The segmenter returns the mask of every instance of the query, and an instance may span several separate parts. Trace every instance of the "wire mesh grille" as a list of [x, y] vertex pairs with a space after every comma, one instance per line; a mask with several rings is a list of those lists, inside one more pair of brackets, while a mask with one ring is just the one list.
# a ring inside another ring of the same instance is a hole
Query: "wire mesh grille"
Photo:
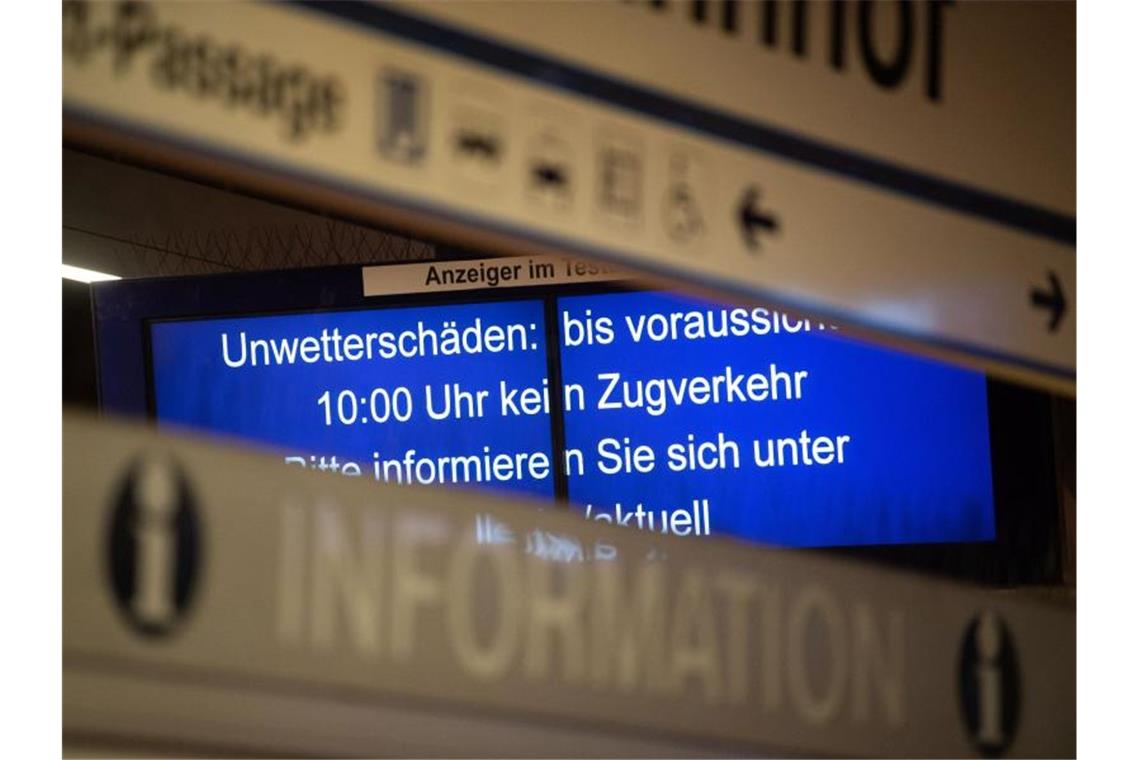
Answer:
[[72, 252], [78, 247], [84, 265], [126, 277], [152, 277], [192, 275], [224, 272], [298, 268], [346, 264], [391, 263], [435, 258], [433, 246], [423, 242], [334, 220], [323, 220], [318, 222], [277, 226], [261, 226], [244, 229], [181, 230], [158, 234], [144, 234], [131, 240], [74, 228], [64, 230], [83, 242], [82, 246], [67, 246]]
[[433, 246], [407, 237], [280, 204], [224, 188], [166, 174], [65, 148], [63, 155], [63, 261], [125, 277], [158, 277], [355, 264], [392, 263], [436, 258]]

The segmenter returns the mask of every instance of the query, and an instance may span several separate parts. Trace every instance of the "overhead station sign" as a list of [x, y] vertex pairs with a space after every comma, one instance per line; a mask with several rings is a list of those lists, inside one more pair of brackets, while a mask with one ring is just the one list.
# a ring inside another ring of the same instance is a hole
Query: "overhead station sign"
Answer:
[[[392, 707], [434, 715], [459, 715], [467, 726], [506, 715], [529, 732], [575, 728], [588, 738], [617, 734], [702, 753], [900, 756], [1071, 756], [1075, 751], [1075, 611], [1073, 603], [985, 591], [834, 558], [663, 535], [471, 492], [368, 483], [349, 477], [282, 467], [279, 459], [158, 435], [150, 430], [69, 418], [63, 431], [63, 726], [65, 735], [116, 735], [164, 741], [197, 739], [267, 753], [371, 756], [402, 747], [414, 755], [404, 724], [383, 730], [374, 716]], [[503, 757], [510, 737], [484, 731], [478, 753]], [[589, 754], [598, 746], [584, 741], [531, 754]]]
[[427, 214], [450, 232], [518, 240], [524, 248], [589, 256], [805, 312], [1023, 377], [1070, 389], [1075, 381], [1075, 10], [1057, 3], [770, 3], [703, 2], [488, 4], [64, 4], [64, 108], [72, 139], [116, 139], [119, 150], [200, 156], [205, 162], [304, 184], [326, 204], [347, 198], [395, 219]]

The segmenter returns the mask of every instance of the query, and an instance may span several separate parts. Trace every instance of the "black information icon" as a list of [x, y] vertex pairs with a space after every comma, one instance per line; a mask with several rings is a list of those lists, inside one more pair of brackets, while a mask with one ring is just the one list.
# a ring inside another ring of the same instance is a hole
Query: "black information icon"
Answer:
[[627, 223], [637, 223], [642, 215], [644, 170], [640, 145], [631, 139], [604, 135], [598, 151], [598, 201], [600, 210], [613, 219]]
[[460, 173], [472, 179], [493, 183], [501, 179], [506, 147], [506, 127], [504, 118], [492, 108], [474, 99], [461, 101], [452, 111], [452, 160]]
[[118, 608], [132, 628], [146, 636], [158, 637], [167, 635], [184, 619], [193, 599], [200, 573], [202, 537], [194, 499], [184, 473], [167, 458], [145, 456], [136, 461], [128, 470], [114, 503], [106, 549], [110, 581]]
[[973, 618], [968, 627], [962, 643], [959, 663], [960, 685], [960, 700], [963, 718], [972, 743], [983, 756], [993, 757], [1002, 754], [1011, 744], [1016, 734], [1020, 710], [1020, 673], [1013, 640], [1008, 628], [998, 615], [987, 611]]
[[528, 146], [529, 157], [527, 163], [526, 191], [529, 198], [547, 208], [563, 210], [569, 207], [572, 196], [571, 177], [572, 162], [570, 149], [567, 142], [554, 129], [548, 129], [539, 133]]
[[568, 173], [565, 165], [550, 161], [536, 160], [532, 166], [531, 177], [532, 185], [536, 188], [548, 189], [561, 194], [568, 184]]
[[399, 163], [412, 165], [420, 163], [427, 154], [427, 109], [426, 86], [418, 76], [404, 71], [391, 69], [382, 73], [377, 80], [377, 145], [381, 153], [390, 159]]
[[699, 238], [704, 233], [705, 225], [704, 216], [697, 200], [692, 175], [694, 171], [692, 160], [682, 154], [676, 154], [670, 160], [668, 184], [664, 201], [663, 216], [666, 232], [671, 239], [679, 243], [687, 243]]
[[462, 156], [480, 160], [490, 164], [498, 164], [501, 150], [499, 140], [496, 135], [478, 131], [474, 128], [458, 129], [455, 138], [455, 147], [456, 153]]

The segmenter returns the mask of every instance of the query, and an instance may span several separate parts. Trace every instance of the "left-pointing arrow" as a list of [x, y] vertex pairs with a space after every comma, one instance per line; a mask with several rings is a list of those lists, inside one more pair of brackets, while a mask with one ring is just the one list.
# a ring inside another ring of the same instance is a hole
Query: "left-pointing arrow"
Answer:
[[754, 186], [750, 186], [745, 192], [738, 209], [738, 216], [742, 234], [746, 244], [749, 248], [755, 250], [759, 249], [759, 232], [775, 233], [779, 230], [779, 220], [772, 214], [759, 208], [758, 203], [760, 196], [760, 191]]
[[1049, 310], [1051, 317], [1048, 328], [1050, 332], [1055, 332], [1066, 312], [1067, 304], [1059, 278], [1051, 269], [1048, 273], [1050, 287], [1048, 291], [1035, 287], [1030, 290], [1030, 303], [1033, 308], [1043, 308]]

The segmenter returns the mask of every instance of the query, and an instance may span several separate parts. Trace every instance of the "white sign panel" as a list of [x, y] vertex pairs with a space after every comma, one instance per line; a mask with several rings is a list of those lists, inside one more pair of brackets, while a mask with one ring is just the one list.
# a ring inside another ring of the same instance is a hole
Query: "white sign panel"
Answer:
[[[65, 422], [63, 437], [63, 731], [166, 738], [159, 727], [202, 726], [223, 746], [264, 746], [267, 734], [297, 732], [264, 720], [274, 703], [292, 695], [317, 701], [308, 714], [334, 721], [307, 720], [308, 754], [399, 754], [377, 735], [321, 731], [351, 715], [409, 704], [433, 711], [501, 716], [553, 728], [573, 726], [743, 754], [913, 756], [1071, 756], [1075, 751], [1075, 604], [994, 593], [834, 558], [619, 527], [539, 504], [500, 501], [483, 493], [382, 484], [286, 467], [273, 458], [156, 435], [153, 431], [73, 418]], [[188, 698], [208, 687], [243, 696], [239, 713], [219, 716], [209, 702]], [[168, 696], [150, 702], [124, 696], [164, 684]], [[502, 745], [488, 737], [475, 751], [493, 756]]]
[[[64, 102], [67, 121], [131, 135], [123, 146], [164, 146], [346, 193], [379, 207], [431, 214], [450, 229], [486, 230], [550, 249], [603, 259], [798, 311], [1070, 386], [1075, 378], [1075, 224], [1069, 203], [1035, 174], [1069, 158], [1016, 151], [1037, 142], [1004, 121], [1010, 105], [992, 110], [951, 62], [976, 56], [980, 44], [955, 29], [981, 29], [974, 5], [926, 4], [922, 13], [944, 13], [945, 66], [935, 103], [921, 93], [882, 93], [927, 112], [898, 111], [885, 138], [876, 97], [830, 99], [829, 90], [792, 78], [797, 96], [809, 94], [829, 113], [840, 101], [853, 107], [827, 124], [846, 133], [877, 135], [878, 144], [851, 144], [868, 155], [748, 121], [764, 101], [730, 113], [675, 98], [612, 63], [615, 34], [629, 41], [618, 58], [697, 60], [702, 47], [642, 45], [666, 24], [649, 10], [617, 3], [576, 4], [574, 16], [633, 19], [602, 32], [593, 20], [580, 27], [596, 31], [604, 77], [533, 49], [506, 34], [482, 38], [385, 5], [323, 5], [101, 4], [64, 6]], [[430, 6], [439, 15], [534, 16], [539, 7], [478, 4]], [[849, 8], [850, 34], [875, 34], [892, 26], [887, 11], [866, 12]], [[990, 114], [994, 135], [983, 140], [979, 118], [959, 127], [965, 101]], [[877, 53], [860, 64], [891, 80], [884, 44], [867, 42]], [[1002, 90], [1009, 103], [1038, 102], [1039, 88], [1019, 89], [1015, 82]], [[1056, 52], [1035, 40], [1023, 67]], [[1047, 197], [1001, 195], [1031, 187], [1043, 188]], [[938, 158], [925, 163], [908, 159], [915, 150]], [[564, 18], [568, 7], [551, 6], [551, 19]], [[1011, 162], [1022, 169], [1012, 180], [1002, 167]], [[1001, 182], [980, 182], [986, 165]], [[816, 24], [824, 8], [808, 4]], [[880, 156], [897, 141], [900, 154]], [[961, 143], [949, 153], [948, 134]], [[951, 164], [966, 174], [941, 171]]]
[[[847, 169], [810, 152], [841, 151], [876, 183], [914, 186], [906, 190], [951, 205], [950, 192], [974, 190], [1025, 208], [1004, 208], [1005, 217], [1029, 227], [1031, 206], [1040, 214], [1035, 227], [1071, 225], [1076, 207], [1076, 3], [1029, 0], [898, 2], [891, 0], [827, 3], [774, 0], [739, 2], [719, 0], [611, 0], [593, 3], [587, 14], [574, 2], [492, 4], [399, 2], [414, 17], [490, 39], [514, 49], [540, 54], [614, 84], [625, 83], [645, 101], [631, 107], [681, 115], [759, 149], [789, 154], [841, 173]], [[649, 93], [663, 96], [660, 103], [649, 102]]]

